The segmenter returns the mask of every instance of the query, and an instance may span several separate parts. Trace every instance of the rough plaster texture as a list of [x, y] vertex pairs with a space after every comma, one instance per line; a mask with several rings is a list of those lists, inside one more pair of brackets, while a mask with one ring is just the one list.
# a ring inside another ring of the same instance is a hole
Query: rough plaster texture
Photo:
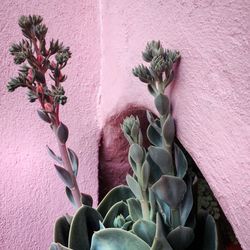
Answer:
[[[170, 92], [178, 131], [178, 138], [192, 156], [208, 181], [221, 206], [232, 225], [243, 249], [249, 249], [250, 245], [250, 160], [249, 156], [250, 148], [250, 118], [249, 114], [250, 106], [250, 65], [249, 61], [250, 51], [249, 39], [250, 35], [250, 2], [241, 0], [202, 1], [194, 0], [190, 1], [186, 0], [150, 1], [152, 0], [136, 1], [132, 0], [124, 1], [107, 0], [101, 2], [102, 24], [101, 40], [102, 50], [101, 88], [99, 94], [101, 103], [99, 113], [100, 120], [105, 124], [107, 117], [122, 112], [128, 103], [148, 107], [152, 107], [152, 100], [142, 83], [132, 76], [131, 68], [140, 62], [140, 51], [144, 48], [147, 41], [154, 39], [160, 39], [167, 48], [179, 49], [182, 55], [182, 59], [178, 72], [177, 78]], [[109, 93], [113, 93], [112, 98]]]
[[[79, 176], [81, 190], [90, 192], [97, 199], [97, 188], [98, 143], [99, 131], [96, 120], [98, 119], [100, 127], [107, 127], [103, 145], [112, 157], [106, 156], [114, 168], [120, 166], [112, 163], [115, 156], [109, 137], [116, 139], [115, 147], [119, 147], [119, 136], [114, 136], [114, 130], [105, 124], [110, 116], [117, 117], [130, 105], [152, 108], [152, 99], [147, 92], [145, 86], [131, 75], [131, 67], [140, 62], [140, 52], [148, 40], [160, 39], [164, 45], [181, 51], [182, 59], [176, 80], [170, 92], [173, 104], [174, 115], [177, 123], [179, 139], [193, 157], [211, 186], [244, 249], [250, 249], [250, 214], [249, 210], [250, 200], [250, 163], [249, 152], [250, 148], [249, 85], [250, 76], [249, 63], [249, 23], [250, 2], [241, 0], [201, 1], [196, 0], [120, 1], [110, 0], [98, 1], [58, 1], [11, 1], [3, 0], [0, 7], [1, 59], [0, 112], [1, 116], [0, 129], [1, 136], [0, 145], [1, 190], [0, 195], [0, 249], [47, 249], [52, 238], [53, 220], [66, 211], [72, 211], [63, 193], [63, 185], [57, 177], [44, 148], [45, 143], [55, 148], [54, 138], [46, 124], [38, 121], [35, 111], [37, 105], [29, 105], [24, 98], [24, 91], [19, 91], [13, 95], [6, 93], [5, 84], [16, 71], [6, 49], [10, 43], [19, 39], [20, 35], [16, 23], [17, 16], [22, 14], [37, 13], [43, 15], [50, 29], [48, 34], [58, 37], [71, 47], [73, 56], [67, 70], [69, 77], [65, 87], [69, 97], [69, 102], [63, 109], [63, 119], [72, 132], [68, 143], [79, 155], [82, 166]], [[102, 21], [99, 24], [99, 8]], [[98, 117], [96, 108], [98, 100]]]
[[33, 13], [42, 15], [49, 29], [48, 36], [58, 38], [71, 48], [73, 55], [67, 67], [68, 80], [64, 84], [68, 98], [68, 104], [61, 109], [63, 122], [70, 128], [70, 137], [67, 144], [78, 154], [81, 166], [78, 177], [80, 189], [94, 196], [95, 201], [97, 201], [98, 149], [98, 139], [99, 135], [96, 117], [96, 97], [99, 80], [99, 59], [100, 55], [99, 36], [99, 10], [97, 1], [63, 0], [47, 1], [13, 1], [3, 0], [0, 6], [0, 30], [1, 34], [0, 49], [1, 58], [0, 63], [1, 70], [0, 101], [0, 112], [1, 116], [0, 129], [0, 170], [1, 174], [0, 187], [0, 250], [33, 249], [48, 249], [53, 235], [53, 224], [56, 218], [68, 212], [72, 213], [73, 211], [64, 192], [64, 185], [58, 177], [53, 167], [53, 162], [47, 154], [45, 147], [46, 143], [56, 150], [55, 139], [48, 125], [39, 120], [36, 113], [39, 104], [29, 104], [24, 91], [20, 89], [13, 94], [7, 93], [5, 86], [11, 76], [16, 75], [17, 67], [13, 66], [12, 58], [8, 53], [8, 47], [12, 42], [19, 41], [21, 35], [17, 25], [17, 19], [20, 15]]

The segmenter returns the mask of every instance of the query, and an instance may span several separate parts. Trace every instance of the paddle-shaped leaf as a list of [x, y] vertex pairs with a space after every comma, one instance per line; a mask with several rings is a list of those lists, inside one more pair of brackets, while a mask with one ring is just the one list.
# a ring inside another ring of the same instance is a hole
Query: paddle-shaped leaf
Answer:
[[68, 246], [68, 240], [70, 228], [70, 225], [64, 215], [58, 219], [57, 220], [55, 224], [54, 231], [54, 242], [60, 243], [61, 244], [65, 246]]
[[164, 115], [168, 115], [168, 114], [170, 110], [170, 106], [168, 97], [165, 95], [160, 93], [160, 94], [157, 95], [154, 101], [156, 108], [158, 111], [162, 116]]
[[152, 245], [155, 236], [156, 228], [156, 224], [150, 221], [146, 220], [137, 220], [133, 225], [132, 229], [135, 234], [143, 240], [150, 246]]
[[131, 218], [134, 222], [142, 218], [143, 217], [142, 212], [141, 205], [139, 201], [140, 200], [138, 200], [134, 198], [131, 198], [127, 200], [127, 201], [128, 206], [129, 214]]
[[158, 165], [161, 170], [163, 174], [171, 174], [173, 171], [172, 158], [170, 153], [166, 150], [160, 147], [157, 147], [151, 146], [148, 148], [148, 152], [152, 160]]
[[110, 208], [116, 203], [120, 201], [122, 201], [126, 202], [127, 199], [135, 197], [129, 187], [124, 185], [120, 185], [112, 189], [103, 199], [99, 205], [97, 209], [98, 213], [99, 212], [104, 218]]
[[94, 232], [99, 230], [100, 226], [99, 221], [102, 221], [102, 218], [100, 214], [94, 209], [88, 206], [82, 206], [77, 210], [75, 215], [73, 218], [70, 229], [69, 236], [69, 243], [68, 247], [69, 247], [75, 250], [88, 250], [90, 249], [91, 241], [92, 236]]
[[90, 250], [150, 250], [150, 247], [141, 239], [135, 235], [127, 231], [120, 229], [115, 229], [114, 228], [110, 229], [100, 230], [99, 232], [95, 232], [92, 239], [92, 242]]
[[193, 242], [194, 238], [194, 233], [192, 228], [180, 226], [170, 232], [167, 237], [168, 241], [173, 248], [175, 250], [181, 250], [185, 249]]
[[65, 184], [67, 187], [72, 188], [74, 187], [74, 183], [72, 178], [68, 171], [65, 169], [57, 165], [54, 165], [56, 169], [58, 174], [61, 179]]
[[138, 183], [132, 176], [128, 175], [127, 174], [126, 179], [127, 183], [133, 193], [136, 197], [137, 199], [141, 200], [142, 198], [142, 191], [140, 185]]
[[56, 155], [53, 151], [54, 150], [51, 150], [48, 146], [47, 144], [46, 148], [47, 147], [48, 154], [56, 161], [60, 164], [64, 163], [62, 162], [62, 158]]
[[202, 250], [217, 250], [218, 248], [218, 242], [217, 229], [216, 224], [214, 218], [210, 215], [208, 215], [206, 219], [205, 228], [203, 244], [203, 246]]
[[146, 190], [148, 186], [148, 183], [150, 175], [150, 166], [148, 162], [146, 161], [145, 160], [141, 169], [142, 186], [143, 191], [147, 191]]
[[184, 181], [178, 177], [166, 175], [163, 175], [152, 187], [153, 192], [162, 200], [166, 202], [170, 207], [171, 208], [177, 208], [183, 199], [187, 189], [186, 185]]
[[66, 191], [65, 189], [66, 193], [66, 194], [68, 198], [72, 205], [76, 208], [77, 207], [72, 193], [70, 189], [70, 187], [69, 189], [66, 185]]
[[144, 157], [144, 152], [141, 146], [135, 143], [131, 145], [129, 149], [129, 157], [131, 157], [134, 162], [139, 165], [141, 165], [143, 161]]
[[175, 154], [175, 163], [177, 172], [177, 176], [183, 178], [186, 174], [186, 173], [188, 166], [187, 160], [184, 154], [181, 149], [176, 145], [178, 144], [174, 144]]
[[79, 162], [78, 158], [76, 154], [72, 149], [68, 148], [68, 151], [70, 159], [72, 165], [72, 169], [75, 176], [77, 176], [78, 170]]
[[38, 109], [37, 112], [39, 117], [44, 121], [48, 123], [51, 123], [51, 120], [49, 116], [44, 110]]
[[74, 250], [70, 248], [68, 248], [64, 246], [59, 243], [57, 243], [53, 242], [50, 247], [50, 250]]
[[58, 127], [56, 131], [57, 136], [59, 140], [62, 144], [65, 144], [68, 138], [69, 132], [69, 131], [66, 125], [61, 122]]
[[81, 193], [81, 199], [80, 197], [81, 204], [86, 205], [92, 207], [93, 203], [93, 199], [91, 195], [83, 193]]
[[172, 114], [169, 114], [166, 120], [163, 125], [162, 130], [163, 136], [167, 144], [171, 145], [173, 142], [175, 135], [175, 128], [174, 121], [171, 115]]
[[160, 133], [158, 132], [157, 131], [152, 125], [149, 125], [147, 129], [147, 136], [149, 140], [153, 145], [158, 146], [162, 146], [162, 138]]
[[189, 176], [187, 178], [187, 190], [183, 199], [180, 205], [180, 210], [179, 208], [180, 213], [180, 217], [181, 223], [184, 227], [186, 223], [186, 222], [191, 211], [193, 206], [193, 202], [192, 185], [192, 178], [193, 177]]

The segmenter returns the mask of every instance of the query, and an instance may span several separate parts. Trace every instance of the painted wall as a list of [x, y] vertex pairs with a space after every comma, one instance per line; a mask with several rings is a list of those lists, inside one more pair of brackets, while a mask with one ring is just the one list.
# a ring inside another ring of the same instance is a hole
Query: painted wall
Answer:
[[250, 133], [249, 54], [250, 50], [249, 39], [249, 23], [250, 2], [246, 0], [197, 1], [180, 0], [156, 1], [146, 0], [136, 1], [128, 0], [78, 1], [60, 0], [50, 1], [11, 1], [3, 0], [0, 7], [0, 28], [1, 34], [0, 47], [1, 59], [0, 112], [1, 116], [0, 129], [0, 168], [1, 174], [0, 191], [0, 249], [47, 249], [52, 238], [53, 220], [67, 211], [73, 212], [64, 194], [62, 182], [57, 178], [50, 159], [47, 155], [44, 145], [49, 144], [52, 148], [56, 147], [53, 137], [45, 123], [39, 122], [35, 110], [38, 106], [29, 104], [24, 97], [24, 91], [18, 91], [15, 95], [6, 93], [5, 84], [16, 71], [6, 47], [21, 37], [16, 23], [17, 17], [22, 14], [37, 13], [43, 15], [49, 28], [49, 36], [60, 38], [72, 48], [73, 56], [67, 70], [69, 76], [65, 86], [70, 101], [63, 109], [63, 119], [71, 131], [69, 144], [78, 154], [83, 167], [78, 176], [81, 189], [90, 193], [97, 199], [97, 190], [98, 142], [100, 129], [109, 117], [123, 111], [129, 104], [152, 108], [152, 99], [147, 92], [144, 85], [131, 75], [131, 68], [141, 62], [140, 51], [144, 49], [146, 41], [159, 38], [167, 48], [179, 49], [183, 55], [176, 80], [171, 91], [174, 113], [176, 119], [179, 139], [193, 157], [208, 181], [233, 227], [244, 249], [248, 249], [250, 244], [250, 210], [250, 160], [249, 156], [250, 144]]
[[[180, 50], [182, 58], [177, 77], [171, 91], [174, 114], [177, 123], [178, 137], [194, 159], [208, 181], [233, 227], [244, 249], [249, 249], [250, 243], [250, 159], [249, 155], [250, 149], [250, 84], [250, 65], [249, 61], [250, 45], [250, 21], [249, 17], [250, 9], [250, 2], [241, 0], [202, 1], [196, 0], [191, 1], [183, 0], [153, 1], [149, 0], [139, 1], [130, 0], [124, 1], [106, 0], [101, 3], [102, 23], [101, 43], [102, 47], [102, 61], [99, 117], [104, 124], [107, 118], [124, 110], [128, 103], [148, 107], [152, 107], [152, 100], [144, 85], [131, 75], [131, 68], [141, 62], [141, 52], [144, 48], [147, 41], [159, 38], [166, 47]], [[107, 147], [111, 151], [109, 143]]]
[[37, 117], [36, 110], [39, 104], [30, 104], [27, 100], [25, 91], [19, 90], [12, 94], [6, 92], [6, 85], [10, 77], [16, 75], [17, 67], [13, 66], [12, 59], [8, 52], [8, 48], [11, 43], [20, 41], [21, 34], [17, 25], [17, 17], [23, 14], [41, 14], [49, 28], [48, 37], [58, 38], [71, 48], [73, 55], [67, 67], [68, 80], [64, 84], [68, 99], [67, 105], [61, 109], [63, 122], [70, 128], [70, 137], [67, 144], [78, 154], [81, 166], [78, 177], [80, 189], [84, 192], [89, 192], [97, 201], [97, 191], [98, 141], [99, 133], [96, 116], [96, 105], [97, 87], [99, 83], [99, 59], [100, 55], [99, 36], [99, 9], [96, 1], [65, 0], [45, 1], [28, 0], [16, 1], [3, 0], [0, 5], [0, 29], [1, 33], [0, 48], [0, 55], [1, 80], [0, 89], [0, 112], [1, 116], [0, 127], [0, 170], [1, 174], [0, 183], [0, 250], [33, 249], [48, 249], [53, 236], [53, 224], [56, 218], [66, 213], [72, 213], [73, 211], [64, 192], [64, 186], [53, 168], [53, 161], [47, 154], [45, 147], [46, 143], [56, 150], [55, 139], [49, 127]]

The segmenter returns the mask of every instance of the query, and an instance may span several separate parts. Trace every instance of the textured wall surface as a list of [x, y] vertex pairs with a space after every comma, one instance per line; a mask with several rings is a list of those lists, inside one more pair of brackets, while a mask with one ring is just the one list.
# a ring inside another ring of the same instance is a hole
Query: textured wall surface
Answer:
[[58, 177], [53, 167], [53, 161], [47, 154], [45, 146], [47, 144], [57, 151], [54, 137], [49, 127], [37, 117], [36, 111], [38, 104], [30, 104], [27, 100], [25, 91], [21, 89], [12, 94], [7, 93], [5, 85], [17, 71], [17, 67], [13, 66], [12, 59], [8, 52], [9, 45], [13, 42], [18, 42], [21, 37], [21, 33], [17, 25], [17, 17], [23, 14], [41, 14], [49, 28], [48, 37], [58, 38], [71, 48], [72, 58], [65, 70], [68, 75], [68, 79], [64, 84], [68, 99], [66, 106], [61, 109], [62, 119], [68, 126], [71, 133], [67, 144], [78, 154], [81, 168], [78, 176], [80, 189], [85, 192], [89, 192], [97, 200], [98, 135], [99, 137], [96, 118], [96, 97], [99, 80], [99, 20], [98, 5], [96, 1], [65, 0], [45, 1], [13, 1], [3, 0], [0, 6], [0, 30], [1, 34], [0, 47], [1, 58], [0, 63], [1, 70], [0, 101], [0, 112], [1, 116], [0, 127], [0, 170], [1, 174], [0, 183], [0, 250], [33, 249], [48, 249], [49, 245], [52, 240], [54, 220], [67, 212], [72, 213], [73, 211], [64, 192], [64, 185]]
[[147, 107], [151, 106], [152, 100], [142, 83], [132, 76], [131, 68], [141, 62], [140, 57], [147, 41], [154, 39], [160, 39], [166, 47], [181, 50], [182, 58], [177, 77], [171, 91], [174, 114], [177, 123], [178, 137], [194, 159], [211, 186], [244, 249], [249, 249], [250, 243], [250, 159], [249, 155], [250, 149], [250, 84], [250, 65], [249, 61], [250, 51], [250, 21], [249, 17], [250, 9], [250, 2], [241, 0], [201, 1], [197, 0], [139, 1], [130, 0], [124, 1], [107, 0], [102, 2], [101, 10], [102, 16], [102, 33], [101, 37], [102, 51], [102, 62], [100, 100], [101, 104], [99, 115], [100, 119], [104, 124], [107, 117], [123, 111], [128, 103]]
[[[73, 56], [67, 68], [68, 78], [65, 86], [69, 99], [68, 104], [62, 109], [63, 119], [71, 131], [69, 145], [79, 154], [81, 165], [79, 180], [81, 191], [90, 192], [97, 200], [97, 187], [98, 144], [99, 130], [96, 120], [103, 127], [109, 116], [117, 114], [132, 106], [152, 108], [152, 99], [147, 92], [144, 85], [131, 75], [131, 68], [140, 62], [140, 52], [149, 40], [160, 39], [166, 47], [181, 50], [182, 59], [176, 80], [170, 92], [178, 131], [178, 137], [194, 159], [208, 181], [233, 227], [244, 249], [249, 249], [250, 241], [250, 181], [250, 118], [249, 114], [250, 106], [250, 68], [249, 57], [250, 49], [249, 38], [250, 22], [249, 18], [250, 2], [242, 0], [201, 1], [197, 0], [156, 0], [129, 0], [117, 1], [113, 0], [39, 1], [12, 1], [3, 0], [0, 7], [0, 49], [1, 59], [0, 112], [1, 116], [0, 129], [0, 169], [1, 173], [0, 190], [0, 249], [47, 249], [52, 239], [53, 220], [66, 212], [73, 212], [64, 194], [63, 185], [57, 177], [44, 146], [48, 143], [52, 148], [56, 148], [55, 141], [49, 128], [37, 118], [36, 112], [37, 104], [30, 105], [25, 98], [25, 92], [20, 90], [13, 94], [7, 94], [5, 85], [16, 70], [6, 49], [13, 41], [18, 41], [21, 36], [16, 23], [18, 15], [34, 13], [43, 15], [49, 28], [49, 35], [62, 40], [72, 48]], [[106, 139], [115, 130], [107, 129], [105, 142], [109, 153], [113, 155], [111, 142]], [[101, 23], [99, 23], [99, 8], [101, 12]], [[110, 160], [112, 165], [112, 157], [105, 156]]]

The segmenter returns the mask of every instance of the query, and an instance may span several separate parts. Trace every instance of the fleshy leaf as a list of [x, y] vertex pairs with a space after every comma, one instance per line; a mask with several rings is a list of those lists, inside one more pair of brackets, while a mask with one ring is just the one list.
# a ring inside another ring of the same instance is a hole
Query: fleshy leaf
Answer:
[[70, 225], [64, 215], [58, 219], [57, 220], [55, 224], [54, 231], [54, 242], [60, 243], [61, 244], [65, 246], [68, 246], [68, 239], [69, 235]]
[[131, 157], [135, 163], [139, 164], [140, 165], [142, 164], [144, 156], [144, 152], [141, 146], [135, 143], [131, 145], [129, 149], [129, 157]]
[[157, 95], [154, 101], [155, 103], [156, 108], [158, 111], [162, 116], [164, 115], [168, 115], [168, 114], [170, 110], [170, 106], [168, 97], [165, 95], [160, 93], [160, 94]]
[[97, 209], [98, 213], [99, 212], [104, 218], [110, 208], [116, 203], [120, 201], [122, 201], [126, 202], [127, 199], [135, 197], [129, 187], [124, 185], [121, 185], [114, 188], [110, 191], [108, 193], [103, 199], [99, 205]]
[[61, 179], [65, 184], [67, 187], [72, 188], [74, 187], [74, 183], [72, 178], [68, 171], [65, 169], [57, 165], [54, 165], [56, 169], [58, 174]]
[[192, 228], [180, 226], [170, 232], [167, 237], [168, 241], [173, 248], [175, 250], [182, 250], [187, 248], [193, 242], [194, 238], [194, 233]]
[[44, 121], [48, 123], [51, 123], [51, 120], [47, 113], [43, 110], [39, 109], [37, 111], [39, 117]]
[[91, 242], [91, 238], [94, 232], [99, 230], [100, 226], [99, 221], [102, 221], [102, 218], [100, 214], [94, 209], [88, 206], [82, 206], [77, 210], [75, 215], [73, 218], [70, 229], [69, 236], [69, 247], [75, 250], [89, 250], [90, 248]]
[[142, 218], [143, 217], [142, 215], [142, 211], [140, 202], [136, 199], [135, 198], [131, 198], [127, 200], [128, 207], [129, 213], [131, 218], [134, 222]]
[[175, 126], [174, 121], [171, 115], [172, 114], [169, 114], [166, 120], [163, 125], [162, 130], [163, 136], [165, 140], [168, 145], [172, 145], [175, 135]]
[[218, 248], [218, 242], [217, 229], [216, 224], [214, 218], [210, 215], [208, 215], [206, 219], [205, 228], [203, 244], [203, 246], [202, 250], [217, 250]]
[[69, 132], [67, 126], [65, 125], [61, 122], [58, 127], [56, 133], [59, 140], [62, 144], [65, 144], [68, 138]]
[[187, 189], [186, 185], [184, 181], [178, 177], [166, 175], [163, 175], [152, 187], [152, 189], [157, 196], [162, 200], [166, 202], [171, 208], [177, 208], [183, 199]]
[[170, 153], [166, 150], [160, 147], [157, 147], [151, 146], [148, 148], [148, 152], [151, 158], [160, 168], [163, 174], [170, 174], [172, 171], [173, 166], [172, 165], [172, 158]]
[[128, 175], [127, 174], [126, 179], [127, 183], [133, 193], [136, 197], [136, 198], [140, 200], [141, 198], [142, 200], [142, 191], [140, 185], [138, 183], [132, 176]]
[[50, 247], [50, 250], [74, 250], [70, 248], [68, 248], [64, 246], [59, 243], [57, 243], [53, 242]]
[[76, 204], [72, 193], [69, 187], [66, 186], [66, 191], [65, 189], [66, 193], [66, 194], [68, 198], [72, 205], [76, 208]]
[[137, 220], [133, 225], [132, 229], [135, 234], [143, 240], [150, 246], [152, 245], [155, 236], [156, 228], [156, 224], [150, 221], [144, 220]]
[[161, 136], [152, 125], [149, 125], [147, 129], [147, 136], [149, 140], [153, 145], [158, 146], [162, 146], [162, 138]]
[[83, 193], [81, 193], [81, 199], [80, 197], [81, 204], [86, 205], [92, 207], [93, 203], [93, 199], [91, 195]]
[[72, 169], [75, 176], [77, 176], [78, 170], [79, 162], [78, 158], [76, 154], [72, 149], [68, 148], [69, 155], [72, 166]]
[[114, 228], [110, 229], [100, 230], [99, 232], [95, 232], [92, 239], [92, 243], [91, 248], [90, 250], [150, 250], [150, 248], [145, 242], [135, 235], [127, 231], [120, 229], [115, 229]]
[[185, 176], [188, 166], [187, 160], [184, 154], [181, 149], [177, 146], [177, 144], [174, 145], [175, 149], [175, 161], [177, 173], [177, 176], [183, 178]]
[[148, 184], [150, 173], [150, 166], [148, 162], [146, 160], [143, 164], [142, 168], [141, 169], [142, 186], [143, 191], [146, 191]]
[[62, 162], [62, 158], [56, 155], [53, 151], [54, 150], [52, 150], [47, 146], [46, 145], [48, 152], [48, 154], [56, 161], [60, 164], [64, 163]]

